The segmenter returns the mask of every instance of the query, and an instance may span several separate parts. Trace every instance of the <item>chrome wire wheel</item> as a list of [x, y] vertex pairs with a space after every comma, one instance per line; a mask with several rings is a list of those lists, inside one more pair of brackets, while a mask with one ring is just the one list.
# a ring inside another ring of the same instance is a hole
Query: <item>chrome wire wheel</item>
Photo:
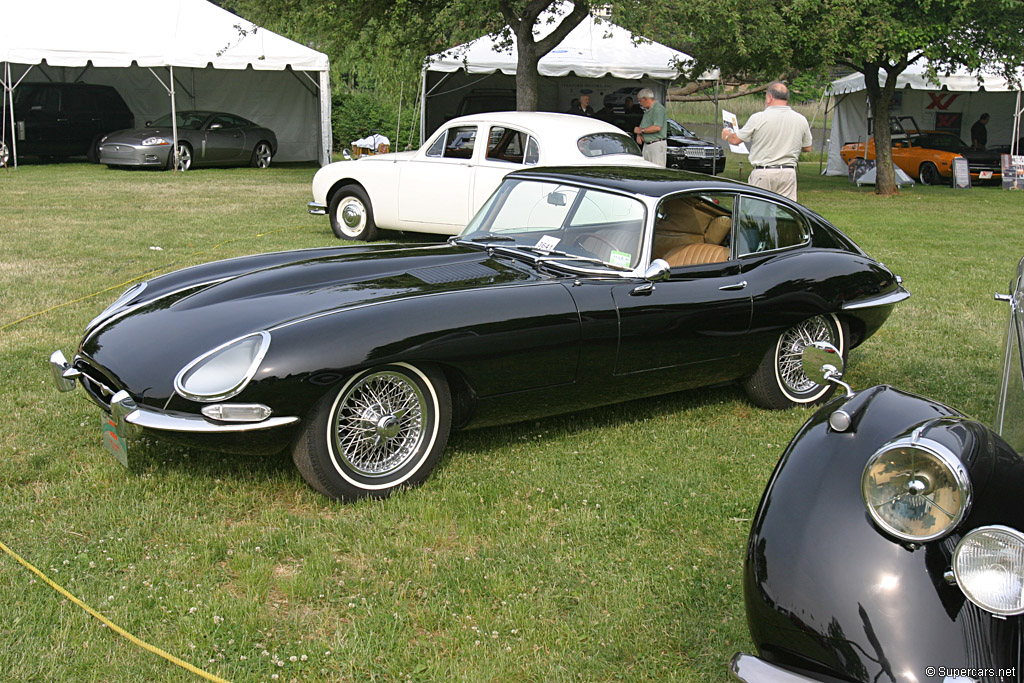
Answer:
[[0, 167], [6, 167], [9, 161], [10, 155], [9, 149], [5, 141], [0, 140]]
[[811, 391], [820, 386], [805, 374], [802, 367], [802, 353], [807, 346], [818, 341], [826, 341], [835, 346], [841, 344], [837, 334], [828, 320], [822, 316], [815, 316], [791, 328], [781, 335], [778, 345], [777, 358], [777, 371], [780, 382], [791, 394], [803, 394]]
[[424, 423], [425, 397], [420, 388], [404, 375], [393, 371], [381, 371], [366, 375], [353, 384], [341, 398], [337, 407], [333, 438], [336, 454], [343, 464], [358, 474], [369, 477], [386, 476], [404, 467], [419, 450], [425, 436]]
[[826, 314], [805, 319], [782, 332], [775, 343], [765, 353], [757, 369], [743, 381], [744, 388], [753, 402], [762, 407], [773, 409], [784, 409], [795, 406], [816, 404], [827, 400], [836, 388], [831, 384], [818, 384], [804, 373], [802, 365], [802, 351], [813, 342], [828, 342], [837, 348], [845, 361], [847, 352], [846, 327], [835, 314]]

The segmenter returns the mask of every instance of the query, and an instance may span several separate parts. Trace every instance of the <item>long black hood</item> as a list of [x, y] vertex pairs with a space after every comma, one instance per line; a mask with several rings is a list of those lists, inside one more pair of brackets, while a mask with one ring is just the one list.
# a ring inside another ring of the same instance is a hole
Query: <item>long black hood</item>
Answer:
[[[526, 266], [507, 259], [493, 259], [480, 250], [443, 244], [408, 248], [390, 246], [304, 250], [233, 259], [179, 271], [151, 281], [139, 297], [98, 322], [88, 332], [79, 350], [117, 382], [138, 395], [165, 383], [169, 369], [178, 370], [198, 356], [229, 341], [262, 330], [269, 331], [350, 308], [430, 294], [450, 293], [500, 284], [528, 283], [545, 278]], [[157, 393], [164, 395], [168, 387], [162, 385]]]

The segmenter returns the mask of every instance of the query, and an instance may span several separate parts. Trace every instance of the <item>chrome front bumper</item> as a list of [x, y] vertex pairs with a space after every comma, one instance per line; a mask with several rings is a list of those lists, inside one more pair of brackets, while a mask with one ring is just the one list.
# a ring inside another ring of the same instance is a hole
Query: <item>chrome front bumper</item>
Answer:
[[733, 658], [730, 664], [730, 668], [735, 678], [746, 683], [819, 683], [816, 679], [809, 678], [769, 663], [757, 657], [742, 653], [737, 653]]
[[308, 213], [315, 215], [326, 215], [328, 207], [324, 204], [317, 202], [309, 202], [307, 205]]
[[[270, 417], [258, 422], [221, 423], [208, 420], [201, 416], [159, 410], [146, 406], [139, 406], [126, 391], [120, 390], [112, 395], [110, 401], [110, 414], [117, 423], [119, 431], [129, 436], [138, 436], [143, 429], [161, 432], [173, 432], [199, 434], [230, 434], [265, 430], [290, 425], [299, 421], [299, 417]], [[58, 390], [64, 392], [73, 390], [76, 386], [76, 379], [83, 374], [69, 363], [59, 349], [50, 355], [50, 367]]]

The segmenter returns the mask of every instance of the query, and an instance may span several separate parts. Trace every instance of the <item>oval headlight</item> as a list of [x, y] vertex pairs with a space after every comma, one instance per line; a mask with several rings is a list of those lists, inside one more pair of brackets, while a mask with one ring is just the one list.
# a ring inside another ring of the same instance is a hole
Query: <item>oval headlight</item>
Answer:
[[970, 601], [985, 610], [998, 615], [1016, 615], [1024, 613], [1024, 534], [1006, 526], [988, 526], [976, 529], [964, 536], [956, 547], [953, 557], [953, 569], [958, 585]]
[[262, 331], [229, 342], [199, 357], [187, 365], [179, 372], [174, 381], [175, 390], [181, 395], [192, 400], [204, 402], [226, 399], [238, 394], [255, 374], [268, 349], [271, 337], [268, 332]]
[[171, 145], [170, 141], [162, 137], [150, 137], [143, 140], [141, 144], [144, 146], [165, 145]]
[[961, 461], [945, 446], [929, 439], [912, 439], [908, 438], [888, 444], [872, 456], [863, 471], [861, 485], [862, 497], [872, 518], [878, 526], [899, 539], [914, 542], [930, 541], [946, 535], [960, 523], [968, 511], [972, 495], [969, 476]]

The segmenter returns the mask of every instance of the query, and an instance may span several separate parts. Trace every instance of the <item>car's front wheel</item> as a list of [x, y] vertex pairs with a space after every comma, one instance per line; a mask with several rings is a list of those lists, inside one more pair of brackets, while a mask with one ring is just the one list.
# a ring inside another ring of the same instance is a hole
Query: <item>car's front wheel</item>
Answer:
[[401, 486], [414, 486], [425, 479], [437, 463], [448, 439], [452, 413], [450, 392], [444, 375], [435, 367], [395, 363], [360, 372], [349, 379], [338, 391], [329, 393], [317, 404], [292, 449], [293, 460], [302, 476], [311, 487], [331, 498], [349, 500], [365, 497], [384, 498]]
[[0, 167], [7, 167], [10, 160], [10, 152], [8, 147], [6, 141], [0, 139]]
[[182, 142], [178, 142], [176, 153], [172, 152], [169, 157], [168, 162], [168, 168], [172, 168], [178, 171], [186, 171], [190, 169], [192, 165], [192, 148], [188, 143]]
[[801, 360], [803, 349], [815, 342], [824, 341], [836, 347], [845, 361], [848, 351], [848, 333], [843, 323], [832, 313], [809, 318], [786, 330], [777, 338], [776, 342], [765, 354], [757, 370], [744, 381], [744, 387], [751, 400], [759, 406], [772, 409], [784, 409], [795, 406], [822, 403], [830, 397], [835, 389], [835, 384], [817, 384], [804, 373]]
[[254, 148], [250, 161], [250, 166], [258, 168], [267, 168], [271, 165], [272, 151], [270, 144], [264, 141], [260, 141]]
[[919, 169], [919, 179], [922, 185], [937, 185], [942, 182], [942, 178], [935, 164], [931, 162], [924, 162]]
[[350, 185], [336, 192], [330, 200], [329, 213], [332, 229], [338, 238], [350, 240], [372, 241], [378, 237], [379, 232], [374, 221], [372, 205], [364, 190], [360, 186]]

